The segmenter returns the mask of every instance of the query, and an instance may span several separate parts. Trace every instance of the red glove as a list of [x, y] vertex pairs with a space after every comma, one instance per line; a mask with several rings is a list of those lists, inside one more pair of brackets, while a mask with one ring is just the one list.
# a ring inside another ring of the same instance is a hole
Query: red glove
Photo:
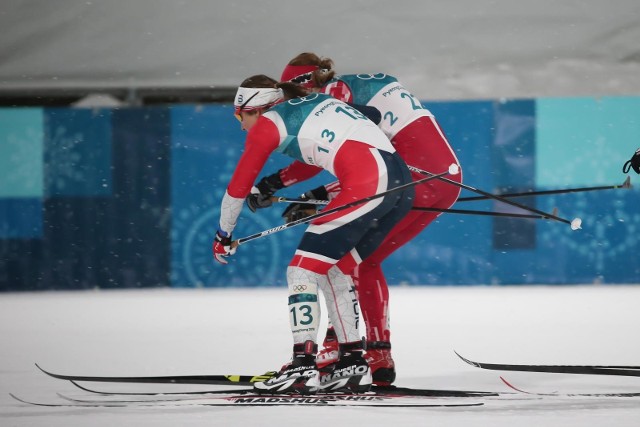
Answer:
[[226, 264], [229, 262], [224, 258], [226, 258], [236, 253], [236, 247], [232, 247], [231, 235], [224, 232], [219, 229], [216, 234], [214, 243], [212, 248], [215, 259], [222, 264]]

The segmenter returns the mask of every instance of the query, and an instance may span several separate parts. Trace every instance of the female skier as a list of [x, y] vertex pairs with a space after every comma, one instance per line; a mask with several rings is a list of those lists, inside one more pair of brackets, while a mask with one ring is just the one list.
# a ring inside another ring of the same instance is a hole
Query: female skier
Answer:
[[[442, 170], [452, 163], [459, 164], [453, 151], [431, 112], [423, 107], [419, 101], [394, 77], [384, 74], [360, 74], [335, 76], [332, 60], [312, 53], [302, 53], [293, 58], [283, 70], [281, 81], [297, 83], [315, 92], [325, 93], [345, 102], [377, 108], [382, 116], [379, 126], [408, 165], [430, 172]], [[438, 180], [434, 180], [417, 186], [412, 210], [389, 234], [383, 243], [355, 269], [352, 277], [355, 284], [366, 327], [366, 358], [372, 371], [374, 385], [390, 385], [395, 379], [395, 364], [391, 355], [389, 316], [389, 294], [381, 263], [393, 252], [415, 237], [441, 213], [418, 210], [427, 207], [443, 209], [451, 208], [459, 196], [460, 187]], [[297, 182], [291, 175], [300, 167], [295, 163], [272, 175], [264, 178], [257, 184], [252, 195], [246, 200], [251, 210], [272, 205], [269, 198], [280, 185], [287, 186]], [[327, 332], [318, 360], [319, 367], [336, 362], [339, 354], [335, 331], [330, 328]], [[337, 182], [307, 192], [303, 197], [327, 200], [345, 188]], [[294, 219], [309, 213], [305, 206], [291, 205], [283, 216]], [[412, 172], [414, 179], [424, 178], [418, 172]], [[461, 174], [449, 178], [461, 183]]]
[[[413, 202], [414, 187], [409, 187], [317, 219], [309, 225], [287, 269], [290, 321], [294, 344], [292, 360], [282, 368], [277, 376], [263, 383], [255, 383], [258, 391], [312, 393], [321, 390], [349, 390], [359, 392], [368, 390], [372, 384], [371, 372], [363, 356], [363, 346], [358, 331], [359, 313], [351, 276], [355, 267], [379, 247], [388, 233], [409, 211]], [[311, 177], [324, 169], [335, 175], [342, 186], [342, 191], [327, 205], [328, 209], [383, 192], [412, 181], [407, 167], [382, 131], [356, 109], [325, 94], [310, 94], [300, 86], [290, 83], [279, 83], [263, 74], [247, 78], [238, 89], [234, 102], [236, 115], [247, 134], [245, 148], [221, 202], [221, 216], [213, 248], [215, 259], [226, 265], [226, 258], [236, 252], [232, 234], [244, 202], [259, 172], [272, 152], [282, 152], [299, 161], [297, 181]], [[325, 297], [329, 318], [334, 326], [341, 355], [330, 372], [320, 376], [316, 363], [319, 317], [318, 287]]]

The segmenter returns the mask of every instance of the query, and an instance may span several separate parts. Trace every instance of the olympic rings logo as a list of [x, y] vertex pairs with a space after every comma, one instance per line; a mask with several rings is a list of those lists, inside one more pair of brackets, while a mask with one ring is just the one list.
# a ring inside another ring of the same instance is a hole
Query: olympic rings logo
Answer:
[[286, 101], [291, 105], [297, 105], [307, 101], [311, 101], [317, 98], [320, 95], [317, 93], [313, 93], [306, 96], [298, 98], [290, 99], [292, 100]]
[[383, 79], [388, 76], [387, 75], [383, 73], [379, 73], [375, 74], [357, 74], [356, 77], [363, 80], [379, 80]]
[[296, 292], [303, 292], [307, 290], [307, 285], [297, 285], [293, 287], [293, 291]]

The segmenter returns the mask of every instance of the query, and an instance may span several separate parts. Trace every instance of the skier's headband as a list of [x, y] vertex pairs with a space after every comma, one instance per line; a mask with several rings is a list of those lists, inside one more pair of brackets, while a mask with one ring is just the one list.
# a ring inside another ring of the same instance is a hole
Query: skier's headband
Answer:
[[308, 88], [312, 88], [315, 86], [312, 78], [313, 72], [319, 69], [319, 67], [314, 65], [287, 65], [283, 71], [281, 77], [281, 82], [291, 82], [299, 84], [304, 87]]
[[251, 88], [239, 87], [234, 100], [235, 112], [236, 117], [239, 117], [241, 111], [254, 111], [254, 110], [267, 108], [281, 101], [284, 97], [281, 89], [275, 88]]

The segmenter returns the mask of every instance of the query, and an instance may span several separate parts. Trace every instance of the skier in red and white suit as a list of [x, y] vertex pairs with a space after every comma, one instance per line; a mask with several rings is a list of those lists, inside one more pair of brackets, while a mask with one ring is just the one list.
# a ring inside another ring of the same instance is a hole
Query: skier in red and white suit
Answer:
[[[309, 93], [300, 86], [290, 83], [279, 83], [261, 74], [245, 80], [238, 90], [234, 104], [243, 129], [248, 130], [245, 148], [222, 200], [220, 220], [213, 249], [215, 259], [226, 265], [226, 258], [236, 251], [231, 236], [253, 183], [272, 152], [277, 151], [296, 159], [300, 179], [311, 177], [324, 169], [336, 176], [344, 189], [328, 205], [329, 209], [389, 191], [385, 195], [314, 220], [308, 227], [286, 272], [289, 292], [288, 308], [294, 344], [292, 361], [283, 367], [276, 377], [254, 386], [261, 391], [295, 393], [311, 393], [320, 390], [336, 391], [345, 389], [357, 392], [367, 391], [371, 385], [371, 372], [363, 356], [363, 348], [358, 329], [359, 310], [351, 275], [354, 268], [378, 248], [388, 233], [411, 209], [414, 191], [412, 186], [389, 190], [412, 182], [406, 165], [381, 130], [357, 110], [327, 94]], [[321, 376], [316, 365], [317, 338], [320, 315], [318, 288], [323, 292], [329, 317], [336, 330], [341, 354], [332, 371]], [[283, 89], [289, 100], [284, 102]]]
[[[332, 60], [320, 57], [312, 53], [303, 53], [291, 60], [282, 73], [281, 81], [298, 83], [307, 88], [327, 94], [346, 102], [379, 109], [381, 117], [379, 126], [391, 141], [398, 152], [408, 165], [431, 172], [443, 171], [451, 163], [460, 164], [431, 112], [423, 107], [417, 99], [392, 76], [381, 74], [334, 75]], [[372, 370], [374, 384], [387, 385], [395, 381], [395, 364], [391, 355], [389, 316], [389, 292], [381, 266], [382, 261], [425, 229], [440, 213], [413, 209], [389, 234], [382, 245], [359, 265], [353, 275], [366, 327], [367, 359]], [[460, 193], [460, 187], [438, 180], [433, 180], [424, 185], [417, 185], [413, 207], [446, 209], [454, 204]], [[291, 170], [297, 169], [297, 165], [293, 164], [264, 179], [255, 186], [264, 195], [269, 193], [268, 184], [277, 181], [277, 177], [287, 186], [297, 181], [291, 177]], [[338, 350], [334, 332], [329, 328], [324, 343], [324, 349], [318, 354], [318, 366], [333, 362], [338, 355]], [[306, 197], [329, 199], [341, 190], [339, 183], [333, 183], [306, 193]], [[265, 198], [254, 194], [246, 201], [258, 208]], [[461, 183], [461, 173], [450, 178]], [[411, 172], [414, 179], [424, 178], [419, 173]], [[289, 213], [298, 207], [290, 206]]]

